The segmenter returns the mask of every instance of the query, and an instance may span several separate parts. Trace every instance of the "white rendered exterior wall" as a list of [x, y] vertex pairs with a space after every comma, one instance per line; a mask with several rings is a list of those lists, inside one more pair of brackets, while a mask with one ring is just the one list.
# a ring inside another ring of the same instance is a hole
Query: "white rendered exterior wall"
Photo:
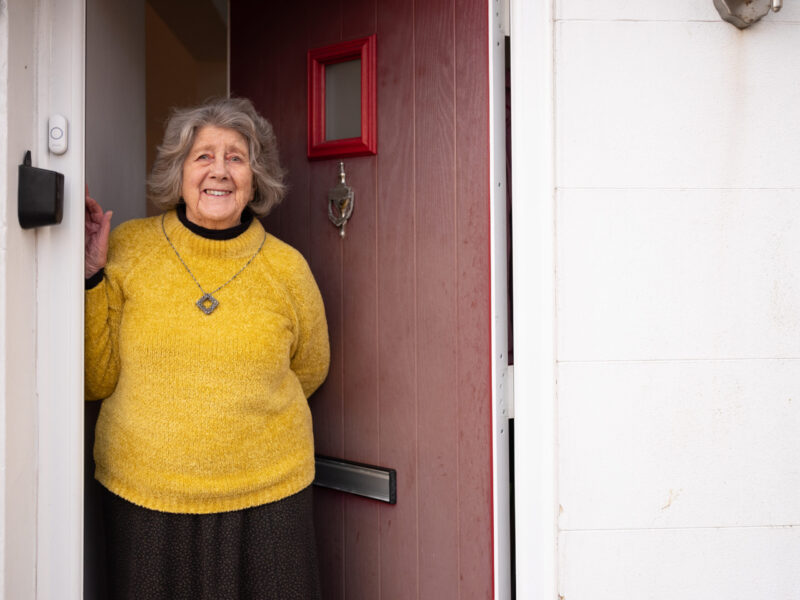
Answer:
[[[555, 483], [557, 522], [557, 594], [569, 600], [716, 598], [725, 600], [800, 597], [800, 402], [800, 65], [800, 3], [787, 1], [782, 11], [741, 32], [720, 19], [711, 1], [652, 2], [557, 0], [552, 20], [553, 267], [555, 275], [553, 441], [554, 482], [538, 482], [545, 488]], [[529, 396], [517, 385], [517, 419], [527, 402], [546, 407], [550, 399]], [[517, 173], [533, 167], [514, 145], [515, 203]], [[515, 289], [531, 265], [515, 253]], [[524, 591], [529, 568], [524, 551], [516, 569]], [[514, 225], [536, 233], [541, 224], [522, 224], [515, 204]], [[531, 333], [524, 318], [516, 330], [515, 343]], [[547, 287], [546, 270], [540, 270], [537, 286]], [[517, 495], [517, 512], [526, 506]]]

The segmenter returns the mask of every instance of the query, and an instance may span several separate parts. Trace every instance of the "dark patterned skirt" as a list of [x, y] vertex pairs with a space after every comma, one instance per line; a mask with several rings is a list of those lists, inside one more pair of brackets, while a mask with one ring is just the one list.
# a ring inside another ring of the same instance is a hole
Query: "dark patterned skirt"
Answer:
[[310, 487], [279, 501], [244, 510], [200, 515], [165, 513], [139, 507], [105, 490], [103, 503], [108, 565], [109, 599], [121, 600], [318, 600], [320, 596], [317, 559], [313, 525], [312, 491]]

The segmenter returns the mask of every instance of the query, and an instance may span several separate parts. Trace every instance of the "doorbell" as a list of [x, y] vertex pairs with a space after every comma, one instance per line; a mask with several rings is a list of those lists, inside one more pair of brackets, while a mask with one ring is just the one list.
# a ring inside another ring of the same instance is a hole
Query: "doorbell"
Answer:
[[49, 149], [53, 154], [60, 155], [66, 152], [68, 145], [68, 123], [64, 116], [56, 114], [50, 117], [48, 121], [48, 145]]

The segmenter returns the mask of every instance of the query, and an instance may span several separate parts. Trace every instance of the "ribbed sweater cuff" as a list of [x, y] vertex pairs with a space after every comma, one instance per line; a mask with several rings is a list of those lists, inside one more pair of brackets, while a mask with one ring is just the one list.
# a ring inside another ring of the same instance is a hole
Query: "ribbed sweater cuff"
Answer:
[[101, 268], [98, 272], [88, 278], [85, 279], [85, 291], [91, 290], [101, 283], [104, 277], [104, 268]]

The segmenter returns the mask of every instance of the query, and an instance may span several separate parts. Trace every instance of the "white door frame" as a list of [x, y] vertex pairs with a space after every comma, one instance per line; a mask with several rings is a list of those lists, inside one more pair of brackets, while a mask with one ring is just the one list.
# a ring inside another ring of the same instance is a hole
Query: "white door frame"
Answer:
[[0, 566], [0, 596], [7, 598], [34, 598], [36, 582], [36, 434], [36, 341], [35, 337], [36, 253], [36, 234], [24, 231], [17, 224], [18, 165], [22, 162], [26, 150], [36, 151], [38, 142], [34, 131], [36, 82], [34, 77], [36, 12], [34, 3], [16, 2], [10, 5], [0, 0], [0, 176], [2, 216], [0, 227], [0, 379], [2, 385], [2, 431], [0, 435], [0, 473], [2, 520], [0, 527], [2, 562]]
[[509, 408], [506, 403], [508, 380], [508, 303], [506, 169], [506, 94], [505, 71], [506, 0], [487, 0], [489, 30], [487, 37], [489, 61], [489, 134], [490, 195], [491, 342], [492, 402], [492, 480], [493, 530], [493, 596], [495, 600], [511, 600], [510, 478], [509, 471]]
[[554, 600], [557, 596], [557, 486], [555, 252], [554, 67], [553, 4], [552, 0], [511, 0], [511, 56], [513, 191], [514, 356], [516, 596], [528, 600]]
[[[60, 225], [37, 230], [37, 359], [38, 433], [37, 598], [79, 600], [83, 593], [83, 452], [84, 447], [83, 364], [83, 291], [85, 76], [85, 0], [39, 0], [37, 20], [37, 105], [36, 125], [39, 142], [35, 164], [63, 173], [65, 177], [64, 219]], [[64, 115], [69, 123], [69, 149], [61, 157], [47, 152], [47, 117], [55, 113]]]
[[[37, 0], [0, 2], [0, 178], [3, 188], [3, 211], [0, 235], [0, 362], [2, 414], [1, 474], [2, 498], [0, 593], [5, 598], [79, 599], [82, 595], [83, 345], [83, 263], [84, 0]], [[23, 231], [17, 219], [18, 166], [27, 150], [31, 150], [33, 166], [59, 171], [65, 175], [64, 221], [58, 226]], [[47, 117], [58, 112], [69, 120], [69, 150], [62, 157], [50, 154], [47, 147]]]

